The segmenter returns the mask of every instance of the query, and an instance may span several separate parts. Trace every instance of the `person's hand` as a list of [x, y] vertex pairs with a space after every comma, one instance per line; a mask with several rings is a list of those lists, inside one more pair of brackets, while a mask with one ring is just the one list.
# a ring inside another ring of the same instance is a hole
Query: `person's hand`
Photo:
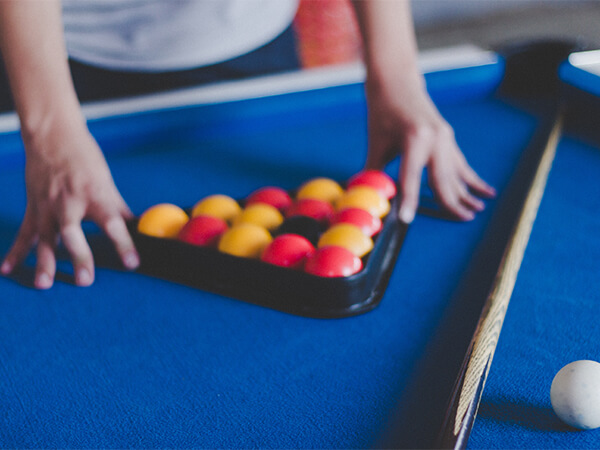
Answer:
[[451, 126], [442, 118], [426, 92], [423, 81], [416, 78], [412, 80], [400, 80], [396, 82], [385, 80], [367, 81], [366, 92], [369, 107], [368, 120], [369, 150], [366, 164], [367, 168], [381, 168], [400, 152], [402, 156], [399, 177], [399, 187], [402, 198], [399, 210], [400, 219], [406, 223], [412, 222], [418, 206], [423, 168], [428, 167], [429, 183], [437, 199], [446, 210], [460, 220], [473, 220], [475, 213], [484, 210], [484, 202], [478, 197], [494, 197], [495, 190], [482, 180], [469, 165], [457, 144]]
[[60, 241], [68, 252], [73, 264], [76, 284], [80, 286], [91, 285], [94, 279], [94, 263], [93, 256], [81, 226], [82, 220], [90, 219], [98, 224], [113, 242], [125, 267], [133, 270], [139, 263], [139, 258], [124, 221], [132, 214], [115, 186], [107, 164], [97, 144], [85, 126], [63, 123], [62, 126], [50, 126], [46, 132], [42, 131], [33, 136], [24, 137], [27, 159], [26, 170], [27, 205], [23, 221], [15, 241], [0, 269], [3, 274], [8, 274], [26, 257], [33, 247], [37, 247], [37, 259], [34, 286], [42, 290], [52, 287], [56, 271], [56, 248]]

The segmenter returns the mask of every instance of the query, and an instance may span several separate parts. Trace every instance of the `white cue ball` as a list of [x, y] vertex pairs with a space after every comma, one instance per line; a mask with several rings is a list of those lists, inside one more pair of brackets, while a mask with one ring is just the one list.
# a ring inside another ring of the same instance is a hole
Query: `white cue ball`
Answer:
[[571, 363], [562, 368], [556, 375], [552, 382], [550, 394], [552, 406], [555, 412], [562, 421], [573, 427], [581, 429], [592, 429], [600, 427], [600, 363], [588, 360], [579, 360]]

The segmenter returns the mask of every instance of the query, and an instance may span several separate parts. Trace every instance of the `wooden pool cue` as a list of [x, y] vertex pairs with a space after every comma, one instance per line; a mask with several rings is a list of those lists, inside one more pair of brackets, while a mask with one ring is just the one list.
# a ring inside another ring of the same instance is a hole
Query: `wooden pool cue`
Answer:
[[511, 233], [492, 286], [485, 303], [452, 394], [442, 429], [436, 447], [460, 449], [465, 448], [474, 422], [510, 300], [529, 239], [545, 189], [555, 155], [563, 124], [563, 114], [559, 111], [550, 131], [515, 225]]

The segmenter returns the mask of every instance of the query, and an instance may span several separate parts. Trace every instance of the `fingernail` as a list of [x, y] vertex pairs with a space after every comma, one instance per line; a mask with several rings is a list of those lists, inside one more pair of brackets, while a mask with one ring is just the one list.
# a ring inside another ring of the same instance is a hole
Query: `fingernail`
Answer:
[[400, 209], [399, 214], [399, 219], [406, 224], [411, 224], [414, 219], [415, 215], [415, 211], [411, 209], [405, 207]]
[[0, 267], [0, 273], [7, 275], [11, 272], [13, 268], [11, 264], [7, 261], [4, 261]]
[[126, 268], [130, 269], [134, 269], [138, 267], [140, 263], [139, 257], [137, 253], [135, 251], [131, 251], [127, 253], [126, 254], [124, 258], [124, 264]]
[[43, 272], [36, 277], [35, 284], [35, 286], [39, 289], [47, 289], [51, 287], [52, 285], [52, 280], [48, 274]]
[[92, 278], [90, 272], [86, 269], [81, 269], [77, 272], [76, 281], [77, 285], [82, 286], [87, 286], [91, 284], [92, 282]]

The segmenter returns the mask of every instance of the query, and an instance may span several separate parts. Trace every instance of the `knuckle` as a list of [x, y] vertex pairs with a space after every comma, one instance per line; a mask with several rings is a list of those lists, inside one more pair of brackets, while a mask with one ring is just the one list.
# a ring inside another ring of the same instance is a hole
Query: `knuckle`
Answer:
[[437, 122], [430, 122], [415, 124], [411, 126], [407, 129], [407, 138], [409, 142], [424, 142], [433, 144], [454, 139], [454, 130], [448, 123], [436, 121]]
[[419, 144], [424, 142], [428, 142], [432, 141], [433, 135], [433, 131], [431, 127], [427, 125], [423, 124], [415, 124], [406, 129], [406, 139], [409, 144]]
[[70, 237], [76, 235], [78, 231], [78, 224], [70, 221], [66, 221], [61, 225], [60, 230], [60, 234], [64, 237]]

